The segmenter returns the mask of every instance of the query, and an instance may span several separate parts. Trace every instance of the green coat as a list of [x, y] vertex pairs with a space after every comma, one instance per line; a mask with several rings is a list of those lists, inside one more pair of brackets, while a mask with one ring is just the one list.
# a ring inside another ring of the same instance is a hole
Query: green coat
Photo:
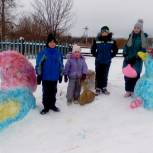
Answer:
[[[129, 60], [134, 59], [135, 61], [133, 65], [133, 66], [139, 75], [141, 73], [142, 69], [143, 62], [142, 61], [137, 55], [138, 52], [141, 51], [146, 52], [146, 49], [144, 48], [142, 48], [141, 35], [142, 34], [133, 34], [132, 41], [132, 46], [128, 47], [127, 44], [125, 46], [123, 50], [124, 61], [123, 62], [123, 67], [127, 66], [128, 63], [129, 65]], [[147, 37], [146, 33], [145, 36]]]

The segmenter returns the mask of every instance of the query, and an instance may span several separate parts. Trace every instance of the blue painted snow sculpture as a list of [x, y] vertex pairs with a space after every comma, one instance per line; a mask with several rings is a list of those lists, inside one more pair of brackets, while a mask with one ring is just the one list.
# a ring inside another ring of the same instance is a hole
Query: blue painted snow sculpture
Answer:
[[130, 105], [131, 108], [136, 108], [142, 105], [143, 105], [144, 108], [149, 109], [153, 109], [153, 49], [148, 48], [148, 53], [144, 53], [140, 52], [139, 51], [138, 56], [144, 60], [145, 69], [145, 73], [143, 75], [137, 82], [135, 87], [134, 92], [135, 99]]
[[35, 108], [35, 99], [33, 95], [32, 94], [31, 90], [27, 89], [29, 88], [25, 88], [21, 87], [23, 88], [16, 88], [8, 90], [0, 90], [0, 130], [6, 127], [10, 124], [21, 119], [28, 114], [29, 111], [33, 108]]

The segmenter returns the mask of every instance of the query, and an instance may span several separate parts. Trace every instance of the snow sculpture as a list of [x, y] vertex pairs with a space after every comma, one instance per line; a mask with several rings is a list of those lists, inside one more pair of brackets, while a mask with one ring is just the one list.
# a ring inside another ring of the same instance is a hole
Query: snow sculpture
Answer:
[[22, 55], [15, 51], [4, 51], [0, 53], [0, 130], [4, 129], [5, 128], [12, 123], [21, 119], [30, 111], [30, 109], [35, 107], [36, 103], [35, 104], [35, 99], [32, 92], [36, 90], [36, 78], [35, 71], [31, 63]]
[[145, 69], [145, 73], [144, 74], [137, 82], [134, 90], [134, 94], [135, 98], [133, 102], [130, 105], [131, 108], [136, 108], [142, 105], [143, 105], [144, 108], [149, 109], [153, 109], [153, 49], [148, 49], [148, 53], [139, 52], [138, 55], [138, 56], [144, 60]]

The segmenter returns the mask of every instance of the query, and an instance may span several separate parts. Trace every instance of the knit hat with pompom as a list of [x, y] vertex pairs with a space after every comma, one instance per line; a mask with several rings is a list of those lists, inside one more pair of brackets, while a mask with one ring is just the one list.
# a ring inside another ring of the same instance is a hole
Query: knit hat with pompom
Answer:
[[141, 19], [139, 19], [135, 25], [134, 27], [137, 27], [141, 29], [142, 31], [143, 29], [143, 20]]
[[81, 50], [80, 45], [79, 47], [76, 43], [74, 46], [73, 44], [72, 51], [73, 52], [77, 51], [81, 52]]

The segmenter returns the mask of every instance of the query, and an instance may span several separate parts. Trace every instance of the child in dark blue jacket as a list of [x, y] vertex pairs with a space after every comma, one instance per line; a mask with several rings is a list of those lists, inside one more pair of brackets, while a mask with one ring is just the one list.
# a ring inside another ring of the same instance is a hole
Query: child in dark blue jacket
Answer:
[[40, 84], [42, 79], [42, 89], [43, 95], [42, 102], [44, 106], [44, 109], [39, 113], [44, 114], [45, 114], [49, 112], [50, 109], [56, 112], [60, 111], [59, 110], [59, 108], [55, 106], [56, 101], [57, 85], [58, 79], [60, 84], [62, 81], [63, 62], [63, 58], [62, 54], [56, 47], [56, 41], [55, 37], [51, 34], [49, 34], [47, 39], [46, 48], [38, 53], [36, 60], [36, 67], [37, 79], [37, 83]]
[[96, 80], [96, 93], [98, 94], [102, 93], [107, 95], [111, 93], [107, 90], [107, 84], [109, 68], [110, 68], [111, 60], [117, 54], [118, 50], [115, 40], [112, 40], [112, 33], [109, 32], [109, 28], [106, 26], [105, 26], [101, 28], [101, 31], [98, 35], [96, 39], [95, 39], [91, 48], [91, 52], [94, 57], [95, 55], [95, 62]]

